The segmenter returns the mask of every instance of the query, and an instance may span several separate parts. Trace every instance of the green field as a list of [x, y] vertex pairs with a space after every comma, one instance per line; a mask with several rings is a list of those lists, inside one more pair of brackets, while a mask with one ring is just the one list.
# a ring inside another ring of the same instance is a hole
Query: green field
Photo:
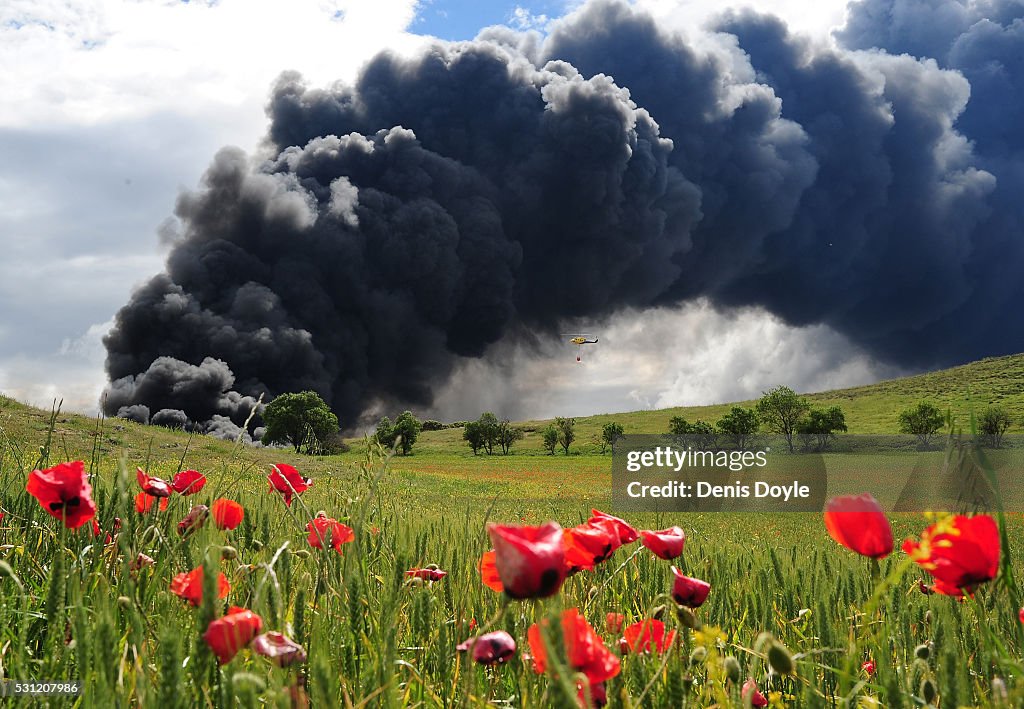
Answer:
[[[1002, 579], [982, 585], [968, 601], [920, 593], [918, 581], [927, 577], [898, 550], [899, 539], [918, 535], [928, 523], [920, 514], [891, 517], [897, 549], [877, 567], [828, 538], [820, 514], [625, 514], [638, 529], [683, 528], [688, 538], [682, 558], [664, 562], [635, 544], [617, 550], [610, 560], [569, 578], [558, 595], [543, 601], [509, 601], [482, 585], [476, 565], [489, 544], [484, 523], [578, 525], [610, 501], [610, 455], [598, 453], [597, 437], [604, 422], [618, 421], [628, 433], [662, 433], [672, 416], [714, 421], [728, 405], [595, 416], [577, 420], [578, 444], [569, 456], [545, 454], [537, 433], [546, 422], [522, 422], [528, 433], [509, 456], [473, 456], [456, 429], [422, 433], [412, 455], [388, 457], [359, 439], [343, 456], [305, 457], [283, 450], [259, 449], [127, 422], [44, 412], [0, 396], [0, 557], [5, 562], [0, 579], [0, 662], [5, 679], [82, 682], [82, 697], [13, 700], [43, 706], [354, 706], [408, 707], [461, 706], [554, 707], [575, 705], [573, 676], [536, 675], [524, 656], [528, 626], [564, 608], [578, 607], [617, 654], [619, 633], [605, 630], [606, 613], [624, 613], [627, 625], [656, 615], [679, 634], [667, 652], [622, 657], [621, 672], [606, 684], [610, 706], [744, 706], [739, 684], [752, 678], [775, 706], [924, 706], [926, 694], [934, 706], [1022, 706], [1024, 695], [1019, 597]], [[809, 395], [815, 404], [843, 406], [851, 433], [894, 433], [898, 411], [924, 398], [948, 408], [966, 425], [972, 412], [999, 403], [1019, 422], [1024, 414], [1024, 356], [1013, 356], [867, 387]], [[24, 491], [31, 469], [81, 459], [91, 472], [100, 527], [110, 531], [116, 516], [123, 524], [109, 546], [88, 529], [68, 531]], [[281, 669], [248, 649], [220, 668], [200, 637], [228, 605], [248, 607], [263, 618], [263, 629], [285, 632], [308, 650], [308, 661]], [[168, 511], [135, 512], [136, 465], [169, 480], [179, 469], [198, 468], [210, 481], [195, 497], [173, 496]], [[218, 531], [211, 523], [183, 540], [175, 528], [190, 506], [220, 497], [235, 499], [245, 507], [245, 522], [235, 531]], [[202, 564], [211, 578], [218, 565], [232, 586], [227, 599], [193, 608], [168, 591], [172, 577]], [[670, 597], [672, 563], [713, 586], [707, 602], [695, 612], [704, 628], [698, 633], [684, 626]], [[483, 630], [506, 629], [520, 646], [513, 660], [487, 669], [456, 652], [456, 645]], [[353, 527], [355, 538], [340, 554], [309, 548], [305, 525], [319, 509]], [[315, 482], [289, 509], [266, 481], [272, 463], [290, 463]], [[761, 632], [771, 632], [795, 658], [794, 675], [773, 674], [755, 642]], [[1018, 514], [1006, 520], [1011, 566], [1019, 577], [1024, 528]], [[449, 574], [433, 585], [406, 582], [404, 571], [434, 563]], [[141, 552], [153, 557], [155, 566], [134, 575], [128, 565]], [[740, 682], [724, 678], [726, 657], [740, 662]], [[926, 660], [914, 657], [921, 645], [928, 648]]]

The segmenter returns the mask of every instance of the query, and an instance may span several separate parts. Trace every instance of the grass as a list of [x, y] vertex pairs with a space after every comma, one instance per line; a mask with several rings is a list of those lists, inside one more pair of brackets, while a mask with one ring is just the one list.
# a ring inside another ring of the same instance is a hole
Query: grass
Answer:
[[[609, 456], [597, 454], [589, 439], [608, 420], [620, 421], [629, 433], [662, 432], [673, 415], [714, 420], [726, 406], [579, 418], [580, 444], [571, 456], [547, 456], [532, 433], [508, 456], [472, 456], [457, 430], [424, 433], [412, 456], [389, 458], [360, 442], [342, 456], [311, 458], [280, 450], [237, 448], [230, 443], [126, 422], [44, 412], [0, 396], [0, 602], [0, 659], [4, 678], [82, 681], [82, 697], [38, 699], [38, 706], [198, 706], [557, 707], [572, 705], [574, 688], [534, 672], [523, 656], [529, 624], [577, 606], [613, 649], [619, 636], [604, 629], [607, 612], [624, 613], [627, 624], [657, 615], [679, 634], [666, 655], [627, 655], [607, 688], [611, 707], [743, 706], [740, 683], [754, 678], [775, 706], [923, 706], [926, 681], [936, 689], [935, 706], [1019, 706], [1024, 700], [1017, 593], [1001, 580], [984, 585], [966, 602], [918, 591], [919, 570], [895, 552], [877, 568], [827, 538], [820, 514], [629, 514], [629, 522], [648, 530], [680, 525], [688, 535], [684, 555], [673, 563], [712, 584], [711, 597], [697, 612], [704, 629], [695, 633], [678, 618], [670, 598], [671, 564], [630, 545], [591, 572], [576, 574], [552, 600], [510, 602], [482, 585], [475, 565], [488, 546], [485, 522], [578, 524], [609, 502]], [[1018, 417], [1024, 412], [1024, 358], [1019, 355], [868, 387], [811, 395], [817, 403], [843, 405], [852, 432], [892, 432], [899, 409], [925, 397], [961, 413], [997, 402]], [[24, 492], [31, 469], [78, 458], [89, 466], [102, 530], [121, 520], [121, 531], [108, 546], [88, 530], [67, 531]], [[200, 635], [230, 605], [246, 606], [263, 617], [264, 629], [285, 632], [308, 650], [308, 662], [282, 669], [247, 649], [219, 668]], [[173, 498], [167, 512], [135, 513], [136, 465], [167, 479], [181, 468], [199, 468], [211, 481], [197, 496]], [[235, 531], [219, 531], [211, 524], [183, 539], [175, 526], [192, 505], [228, 496], [245, 506], [245, 522]], [[202, 563], [210, 580], [219, 568], [233, 586], [227, 599], [193, 608], [168, 591], [171, 578]], [[520, 647], [506, 666], [485, 669], [456, 652], [455, 645], [484, 629], [507, 629]], [[338, 553], [309, 548], [305, 524], [320, 509], [354, 528], [355, 540]], [[274, 462], [292, 463], [316, 482], [291, 508], [267, 488], [266, 475]], [[756, 640], [762, 632], [771, 632], [795, 656], [795, 676], [772, 674]], [[1009, 566], [1021, 575], [1022, 519], [1013, 515], [1007, 522]], [[404, 570], [436, 563], [449, 575], [433, 585], [408, 582]], [[891, 518], [896, 539], [919, 534], [927, 522], [916, 514]], [[154, 558], [155, 566], [135, 575], [128, 566], [142, 552]], [[726, 681], [723, 672], [728, 656], [741, 665], [740, 682]], [[860, 666], [869, 659], [878, 667], [871, 677]]]

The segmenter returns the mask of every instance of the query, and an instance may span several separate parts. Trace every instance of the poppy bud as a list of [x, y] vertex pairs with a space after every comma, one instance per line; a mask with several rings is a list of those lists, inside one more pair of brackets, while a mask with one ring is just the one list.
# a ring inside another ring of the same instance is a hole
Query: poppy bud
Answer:
[[431, 563], [432, 564], [427, 564], [424, 568], [431, 570], [437, 570], [440, 568], [437, 564]]
[[233, 560], [237, 558], [238, 554], [237, 549], [231, 546], [225, 546], [221, 548], [221, 558], [225, 560]]
[[406, 585], [414, 587], [422, 587], [424, 583], [423, 579], [417, 576], [413, 576], [406, 579]]
[[702, 628], [702, 624], [692, 609], [684, 606], [677, 606], [676, 611], [677, 618], [682, 625], [693, 630], [699, 630]]
[[770, 644], [767, 651], [767, 655], [769, 664], [774, 671], [781, 675], [791, 675], [795, 670], [795, 666], [793, 658], [788, 649], [781, 643], [776, 640]]
[[663, 617], [666, 610], [666, 605], [659, 605], [653, 609], [651, 617], [656, 620], [661, 620]]
[[691, 665], [697, 665], [702, 663], [706, 660], [707, 654], [706, 648], [702, 646], [697, 646], [691, 653], [689, 659]]
[[262, 550], [264, 546], [262, 542], [257, 539], [252, 539], [251, 545], [254, 550], [258, 551]]
[[924, 622], [927, 624], [931, 624], [932, 620], [932, 614], [931, 610], [927, 610], [924, 617]]
[[727, 679], [735, 683], [738, 682], [741, 677], [741, 666], [738, 660], [733, 656], [729, 656], [725, 658], [723, 665], [725, 674]]
[[599, 590], [597, 586], [591, 586], [588, 592], [588, 599], [593, 600], [599, 594]]
[[304, 549], [293, 549], [292, 552], [293, 555], [301, 559], [306, 559], [310, 558], [311, 554], [310, 550]]
[[920, 644], [915, 649], [915, 656], [922, 660], [928, 660], [930, 655], [930, 647], [926, 644]]
[[934, 682], [930, 679], [927, 678], [922, 681], [920, 689], [920, 694], [927, 704], [932, 704], [936, 698], [937, 692]]
[[130, 598], [126, 596], [118, 596], [117, 601], [118, 605], [123, 608], [131, 608], [132, 602]]

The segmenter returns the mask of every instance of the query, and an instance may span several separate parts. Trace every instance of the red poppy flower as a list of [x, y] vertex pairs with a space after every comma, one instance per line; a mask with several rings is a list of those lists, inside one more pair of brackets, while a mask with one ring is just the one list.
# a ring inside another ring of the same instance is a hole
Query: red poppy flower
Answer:
[[448, 573], [437, 568], [417, 568], [406, 571], [405, 575], [412, 577], [421, 579], [432, 582], [442, 580]]
[[233, 530], [239, 526], [244, 517], [244, 509], [242, 505], [232, 500], [224, 498], [219, 498], [212, 503], [211, 511], [213, 515], [214, 521], [218, 529], [225, 530]]
[[656, 619], [649, 619], [629, 626], [624, 630], [623, 635], [631, 652], [636, 653], [647, 653], [656, 651], [662, 653], [669, 649], [675, 637], [675, 631], [671, 630], [666, 634], [665, 624], [661, 621]]
[[565, 555], [566, 566], [571, 574], [582, 569], [591, 570], [596, 564], [607, 560], [616, 549], [621, 545], [618, 530], [612, 525], [601, 523], [593, 524], [588, 523], [564, 530], [562, 539]]
[[186, 516], [178, 523], [177, 528], [179, 535], [186, 536], [198, 530], [204, 526], [209, 516], [209, 508], [205, 505], [198, 504], [192, 507]]
[[868, 660], [863, 663], [861, 668], [865, 673], [866, 675], [870, 677], [874, 675], [876, 670], [876, 665], [872, 660]]
[[702, 580], [686, 576], [674, 566], [671, 569], [675, 577], [672, 592], [673, 599], [680, 605], [695, 608], [701, 606], [705, 601], [710, 591], [710, 584]]
[[137, 468], [137, 482], [144, 492], [154, 497], [169, 497], [172, 493], [171, 486], [164, 480], [160, 478], [150, 476], [140, 468]]
[[[171, 592], [186, 600], [194, 606], [199, 606], [202, 596], [203, 567], [199, 566], [191, 571], [177, 574], [171, 582], [170, 587]], [[223, 573], [218, 573], [218, 598], [223, 599], [229, 593], [231, 586]]]
[[[135, 497], [135, 508], [138, 513], [144, 514], [149, 512], [157, 498], [154, 497], [144, 492], [140, 492]], [[165, 511], [168, 507], [169, 502], [167, 497], [160, 498], [159, 511]]]
[[484, 665], [502, 664], [508, 660], [515, 654], [516, 648], [515, 640], [506, 631], [494, 631], [474, 638], [470, 638], [457, 646], [458, 652], [472, 650], [472, 655], [475, 662]]
[[506, 594], [515, 599], [547, 597], [557, 593], [566, 577], [565, 554], [562, 542], [563, 530], [557, 522], [550, 522], [539, 527], [521, 526], [488, 525], [488, 532], [495, 549], [495, 564]]
[[640, 532], [642, 544], [660, 558], [667, 560], [671, 560], [681, 555], [685, 542], [685, 534], [679, 526], [674, 526], [664, 530], [656, 531], [644, 530]]
[[480, 579], [486, 587], [499, 593], [503, 592], [505, 588], [501, 583], [501, 578], [498, 574], [498, 568], [494, 562], [495, 553], [493, 549], [483, 553], [476, 568], [480, 573]]
[[281, 493], [287, 506], [291, 505], [293, 495], [302, 493], [312, 485], [312, 479], [303, 477], [293, 466], [285, 464], [273, 464], [271, 474], [267, 477], [272, 489]]
[[249, 644], [262, 628], [262, 618], [249, 610], [237, 607], [231, 607], [226, 615], [211, 622], [208, 628], [202, 637], [207, 644], [217, 656], [220, 664], [226, 664], [232, 660], [239, 651]]
[[[103, 532], [99, 525], [95, 517], [91, 521], [92, 532], [94, 537], [98, 537]], [[104, 540], [104, 545], [109, 544], [114, 540], [110, 533], [106, 533]]]
[[1000, 541], [998, 528], [993, 518], [987, 515], [979, 515], [973, 517], [957, 516], [945, 519], [930, 526], [922, 533], [920, 543], [907, 539], [901, 548], [919, 565], [931, 573], [935, 580], [932, 589], [942, 595], [962, 596], [964, 592], [971, 593], [978, 584], [991, 580], [997, 576], [1000, 556]]
[[606, 631], [613, 634], [619, 633], [625, 620], [625, 614], [610, 612], [606, 616]]
[[250, 647], [255, 653], [270, 658], [277, 666], [286, 667], [296, 663], [306, 662], [307, 656], [305, 649], [299, 644], [279, 632], [268, 632], [257, 636], [252, 641]]
[[592, 508], [592, 516], [587, 522], [591, 524], [604, 524], [616, 530], [619, 537], [620, 545], [633, 543], [638, 539], [640, 534], [638, 530], [620, 518], [612, 516]]
[[877, 500], [868, 492], [857, 496], [840, 496], [829, 499], [825, 506], [824, 519], [828, 534], [836, 541], [851, 550], [868, 557], [881, 559], [893, 551], [893, 539], [890, 524]]
[[327, 544], [335, 549], [338, 553], [342, 553], [341, 545], [354, 541], [354, 530], [332, 518], [327, 517], [325, 513], [319, 513], [312, 522], [307, 523], [308, 536], [307, 541], [313, 548], [325, 548], [323, 544]]
[[[576, 607], [563, 612], [561, 621], [567, 662], [574, 669], [586, 675], [592, 685], [602, 682], [617, 675], [620, 670], [620, 659], [605, 646], [602, 639], [579, 613]], [[527, 630], [528, 641], [531, 651], [534, 669], [538, 673], [545, 673], [547, 658], [540, 628], [536, 623]]]
[[62, 463], [44, 470], [33, 470], [29, 475], [26, 486], [26, 491], [35, 498], [47, 513], [56, 518], [62, 520], [67, 528], [76, 529], [95, 517], [96, 507], [91, 497], [92, 490], [87, 478], [82, 460], [69, 463]]
[[199, 492], [205, 485], [207, 481], [206, 477], [197, 471], [193, 470], [186, 470], [176, 474], [170, 484], [170, 487], [176, 492], [183, 495], [190, 495]]
[[748, 698], [752, 707], [764, 707], [768, 705], [768, 701], [759, 690], [756, 682], [752, 679], [748, 679], [741, 688], [741, 697], [745, 702]]
[[136, 573], [146, 567], [154, 566], [156, 562], [152, 557], [140, 552], [137, 556], [136, 559], [129, 563], [129, 570]]

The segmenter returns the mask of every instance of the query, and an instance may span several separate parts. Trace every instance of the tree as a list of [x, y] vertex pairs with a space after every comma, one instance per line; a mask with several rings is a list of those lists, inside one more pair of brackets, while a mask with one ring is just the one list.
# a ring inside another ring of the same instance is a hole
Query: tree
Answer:
[[575, 440], [575, 419], [559, 417], [555, 419], [554, 425], [557, 430], [557, 441], [563, 448], [565, 455], [568, 455], [570, 446]]
[[495, 414], [488, 412], [484, 412], [479, 418], [477, 422], [480, 427], [483, 445], [488, 455], [493, 454], [494, 445], [498, 444], [500, 433], [500, 423]]
[[770, 431], [784, 436], [791, 453], [793, 450], [793, 437], [798, 423], [808, 411], [810, 407], [807, 400], [788, 387], [779, 386], [764, 393], [756, 406], [757, 415]]
[[615, 442], [624, 435], [624, 430], [621, 424], [615, 422], [611, 422], [604, 425], [602, 431], [602, 454], [606, 447], [613, 447]]
[[986, 443], [990, 445], [994, 448], [1000, 448], [1002, 443], [1003, 436], [1009, 428], [1012, 423], [1010, 415], [1002, 408], [993, 406], [985, 410], [982, 414], [979, 421], [979, 429]]
[[405, 411], [396, 419], [393, 430], [400, 447], [402, 455], [409, 455], [413, 446], [417, 439], [422, 426], [421, 422], [409, 411]]
[[304, 447], [308, 453], [318, 448], [332, 434], [339, 431], [338, 419], [319, 395], [313, 391], [304, 391], [299, 393], [288, 393], [277, 396], [264, 409], [262, 416], [265, 426], [265, 431], [261, 439], [264, 444], [279, 443], [290, 443], [297, 453]]
[[945, 423], [945, 417], [936, 405], [923, 401], [914, 406], [901, 412], [898, 419], [900, 433], [917, 435], [921, 447], [928, 447], [931, 438]]
[[504, 419], [499, 424], [497, 441], [504, 455], [508, 455], [511, 447], [515, 442], [522, 439], [525, 434], [521, 429], [512, 426], [508, 419]]
[[479, 450], [484, 447], [484, 436], [482, 428], [478, 421], [471, 421], [464, 424], [463, 439], [467, 441], [472, 450], [474, 455], [477, 455]]
[[750, 444], [752, 439], [758, 432], [760, 425], [756, 412], [752, 409], [734, 406], [730, 411], [716, 422], [716, 429], [729, 439], [735, 448], [739, 450], [745, 450]]
[[699, 419], [688, 427], [686, 435], [690, 436], [692, 441], [698, 449], [705, 450], [711, 450], [717, 448], [717, 434], [715, 429], [711, 424]]
[[836, 405], [827, 409], [812, 409], [807, 416], [799, 421], [797, 425], [797, 432], [805, 441], [807, 447], [814, 446], [817, 451], [821, 451], [825, 449], [832, 438], [839, 432], [844, 432], [848, 430], [845, 420], [845, 416], [841, 408]]
[[680, 436], [688, 434], [690, 431], [690, 426], [684, 418], [680, 416], [676, 416], [671, 418], [669, 422], [669, 433], [672, 435]]
[[559, 441], [559, 430], [553, 425], [549, 425], [542, 431], [543, 441], [543, 445], [550, 455], [554, 455], [554, 453]]
[[394, 447], [397, 435], [394, 426], [389, 417], [383, 416], [379, 422], [375, 431], [374, 437], [378, 443], [386, 448], [391, 449]]

